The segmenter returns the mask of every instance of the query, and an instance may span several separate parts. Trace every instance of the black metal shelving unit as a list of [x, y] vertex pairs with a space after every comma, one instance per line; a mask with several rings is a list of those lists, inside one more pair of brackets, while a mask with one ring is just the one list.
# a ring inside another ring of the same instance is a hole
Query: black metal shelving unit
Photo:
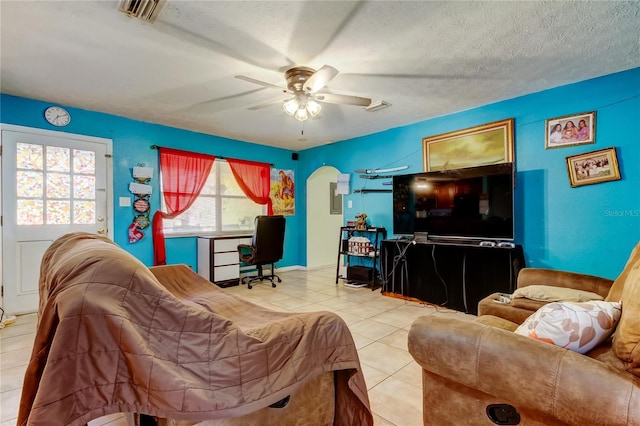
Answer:
[[[352, 226], [342, 226], [340, 230], [336, 275], [336, 285], [341, 278], [349, 283], [358, 282], [363, 283], [375, 290], [380, 282], [380, 244], [386, 237], [387, 233], [385, 227], [368, 227], [365, 229], [357, 229]], [[369, 250], [354, 250], [354, 247], [349, 245], [349, 238], [360, 236], [366, 237], [370, 240], [371, 246]], [[341, 257], [346, 257], [346, 262], [347, 270], [346, 277], [340, 274]], [[366, 265], [352, 265], [357, 258], [359, 263], [363, 263]]]

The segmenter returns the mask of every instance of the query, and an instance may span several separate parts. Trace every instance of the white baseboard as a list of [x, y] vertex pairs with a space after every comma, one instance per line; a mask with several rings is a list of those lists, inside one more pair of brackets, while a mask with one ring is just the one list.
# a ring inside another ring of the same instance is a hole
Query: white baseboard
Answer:
[[283, 267], [279, 268], [276, 268], [276, 272], [283, 272], [297, 270], [303, 270], [307, 269], [303, 266], [299, 265], [294, 265], [292, 266]]
[[317, 266], [307, 267], [304, 269], [309, 270], [314, 270], [331, 268], [335, 268], [337, 264], [333, 263], [331, 264]]

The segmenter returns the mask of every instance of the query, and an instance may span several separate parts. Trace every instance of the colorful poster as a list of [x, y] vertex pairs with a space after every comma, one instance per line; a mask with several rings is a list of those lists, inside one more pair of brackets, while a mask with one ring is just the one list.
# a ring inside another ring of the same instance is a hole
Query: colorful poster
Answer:
[[271, 191], [270, 195], [273, 203], [273, 211], [274, 215], [294, 215], [295, 211], [294, 174], [294, 170], [286, 170], [271, 168]]

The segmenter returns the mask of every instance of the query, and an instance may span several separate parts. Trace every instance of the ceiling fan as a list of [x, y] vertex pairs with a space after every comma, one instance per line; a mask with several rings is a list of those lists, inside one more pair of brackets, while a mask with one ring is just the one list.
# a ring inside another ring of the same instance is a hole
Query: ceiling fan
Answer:
[[300, 121], [304, 121], [310, 116], [315, 117], [320, 113], [321, 105], [317, 102], [349, 105], [368, 107], [371, 103], [371, 99], [357, 96], [330, 93], [321, 91], [339, 72], [337, 69], [328, 65], [325, 65], [316, 71], [308, 67], [295, 67], [288, 69], [285, 73], [285, 79], [287, 83], [287, 88], [258, 80], [247, 76], [237, 75], [235, 77], [242, 80], [270, 88], [278, 89], [292, 97], [283, 101], [279, 99], [249, 108], [250, 109], [260, 109], [282, 101], [285, 112]]

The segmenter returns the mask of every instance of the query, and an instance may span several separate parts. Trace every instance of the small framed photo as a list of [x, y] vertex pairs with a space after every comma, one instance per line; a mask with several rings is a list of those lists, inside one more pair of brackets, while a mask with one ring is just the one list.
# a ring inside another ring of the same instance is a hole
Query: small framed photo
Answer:
[[584, 113], [554, 118], [546, 120], [546, 128], [545, 147], [546, 149], [595, 143], [595, 125], [596, 113], [593, 111]]
[[615, 148], [613, 147], [604, 149], [567, 157], [566, 159], [571, 187], [593, 184], [608, 181], [618, 180], [621, 178]]

